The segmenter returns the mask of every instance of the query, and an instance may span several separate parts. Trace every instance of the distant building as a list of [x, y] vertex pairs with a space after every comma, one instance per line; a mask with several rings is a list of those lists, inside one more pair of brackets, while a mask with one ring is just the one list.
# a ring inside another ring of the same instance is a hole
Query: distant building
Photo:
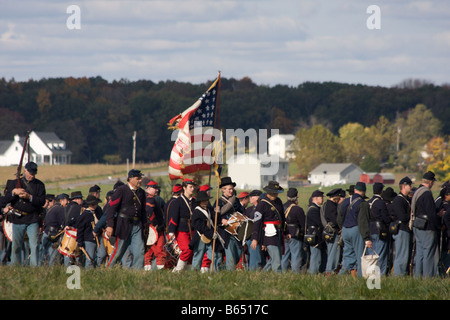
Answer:
[[310, 172], [308, 176], [308, 181], [312, 184], [317, 184], [325, 186], [329, 186], [339, 184], [344, 184], [355, 183], [359, 181], [361, 175], [364, 171], [359, 167], [352, 163], [322, 163]]
[[[66, 143], [62, 140], [53, 132], [39, 132], [31, 131], [29, 137], [30, 150], [25, 152], [24, 159], [24, 163], [31, 161], [35, 162], [39, 165], [46, 164], [52, 165], [65, 164], [70, 164], [72, 152], [66, 148]], [[15, 135], [13, 141], [0, 141], [0, 166], [5, 166], [18, 165], [24, 147], [25, 137], [20, 137], [19, 135]], [[30, 153], [30, 159], [28, 159], [28, 153]]]
[[268, 140], [268, 151], [269, 155], [277, 155], [283, 159], [292, 159], [295, 157], [292, 148], [292, 143], [295, 138], [295, 136], [291, 134], [277, 134], [272, 136]]
[[385, 184], [394, 184], [395, 182], [395, 176], [391, 173], [365, 173], [361, 174], [360, 179], [361, 182], [365, 182], [367, 184], [372, 184], [378, 182]]
[[246, 154], [235, 157], [232, 162], [228, 161], [228, 174], [236, 184], [236, 188], [249, 190], [252, 189], [260, 189], [267, 185], [269, 181], [274, 180], [279, 182], [280, 186], [287, 188], [288, 184], [289, 164], [287, 160], [280, 158], [277, 163], [278, 165], [278, 170], [276, 174], [272, 175], [263, 175], [262, 173], [264, 166], [256, 156], [250, 154]]

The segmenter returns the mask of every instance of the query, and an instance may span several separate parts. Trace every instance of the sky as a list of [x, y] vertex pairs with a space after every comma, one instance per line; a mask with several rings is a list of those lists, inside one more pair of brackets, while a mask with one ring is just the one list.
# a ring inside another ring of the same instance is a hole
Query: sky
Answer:
[[[256, 84], [272, 86], [279, 84], [295, 86], [307, 81], [320, 82], [330, 81], [390, 87], [412, 78], [425, 80], [436, 85], [450, 83], [450, 1], [362, 0], [244, 0], [234, 1], [212, 0], [166, 0], [162, 1], [144, 0], [136, 1], [114, 0], [65, 1], [57, 0], [0, 0], [0, 78], [22, 81], [59, 77], [101, 77], [109, 81], [124, 79], [131, 81], [142, 80], [161, 81], [172, 80], [199, 84], [215, 78], [220, 69], [222, 77], [239, 79], [249, 76]], [[378, 6], [380, 12], [367, 11], [372, 4]], [[68, 9], [71, 5], [78, 5], [79, 13]], [[378, 23], [379, 29], [368, 28], [372, 26]], [[73, 28], [78, 21], [80, 28]]]

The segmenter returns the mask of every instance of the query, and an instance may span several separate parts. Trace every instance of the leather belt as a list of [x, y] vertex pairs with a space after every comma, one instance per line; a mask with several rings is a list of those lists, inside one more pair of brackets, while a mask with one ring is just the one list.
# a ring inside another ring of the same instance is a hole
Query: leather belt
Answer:
[[20, 210], [14, 209], [10, 210], [16, 215], [21, 216], [26, 216], [30, 214], [29, 212], [25, 212]]
[[119, 213], [118, 217], [119, 216], [121, 218], [126, 219], [130, 222], [134, 223], [139, 221], [139, 217], [135, 216], [131, 217], [126, 215], [122, 213]]

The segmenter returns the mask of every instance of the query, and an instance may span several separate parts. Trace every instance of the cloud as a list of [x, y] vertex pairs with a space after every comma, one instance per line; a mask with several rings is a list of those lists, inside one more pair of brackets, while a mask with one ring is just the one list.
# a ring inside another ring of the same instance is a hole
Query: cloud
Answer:
[[127, 78], [131, 80], [148, 79], [155, 81], [170, 79], [198, 83], [213, 78], [219, 68], [227, 78], [249, 76], [256, 82], [273, 85], [278, 83], [296, 85], [301, 81], [345, 81], [389, 86], [413, 75], [427, 76], [430, 81], [448, 82], [450, 67], [447, 59], [450, 40], [450, 20], [448, 16], [450, 4], [432, 1], [415, 1], [395, 0], [379, 3], [381, 10], [381, 30], [369, 31], [366, 26], [368, 3], [345, 0], [337, 2], [329, 0], [317, 1], [229, 1], [219, 0], [123, 1], [76, 1], [81, 10], [81, 30], [68, 30], [66, 26], [67, 8], [71, 3], [46, 0], [26, 0], [20, 1], [4, 0], [0, 14], [0, 77], [22, 79], [57, 76], [101, 76], [109, 80]]

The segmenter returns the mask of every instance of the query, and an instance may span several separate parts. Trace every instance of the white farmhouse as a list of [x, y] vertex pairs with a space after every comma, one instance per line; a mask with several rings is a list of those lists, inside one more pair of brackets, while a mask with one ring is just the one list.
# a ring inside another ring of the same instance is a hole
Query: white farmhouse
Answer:
[[[72, 152], [66, 148], [66, 143], [62, 140], [53, 132], [39, 132], [31, 131], [29, 137], [30, 150], [25, 152], [23, 164], [29, 161], [35, 162], [39, 165], [46, 164], [52, 165], [61, 164], [70, 164]], [[24, 147], [24, 143], [25, 137], [19, 137], [19, 135], [15, 135], [13, 141], [0, 141], [0, 166], [18, 165], [22, 151]], [[28, 153], [30, 153], [30, 159], [28, 159]]]
[[[18, 165], [20, 160], [23, 148], [23, 145], [25, 138], [20, 138], [19, 135], [15, 135], [13, 141], [8, 140], [4, 140], [0, 141], [0, 166]], [[27, 151], [24, 155], [23, 163], [28, 162], [28, 154]]]
[[324, 186], [330, 186], [338, 184], [344, 184], [355, 183], [360, 181], [360, 177], [363, 172], [361, 168], [356, 165], [352, 163], [322, 163], [310, 172], [308, 176], [308, 181], [312, 184], [318, 184]]
[[278, 155], [280, 158], [285, 159], [292, 159], [293, 157], [293, 153], [290, 147], [292, 142], [295, 138], [295, 136], [291, 134], [277, 134], [268, 138], [268, 151], [269, 155]]
[[[237, 156], [232, 159], [227, 160], [228, 168], [228, 174], [236, 184], [236, 188], [248, 190], [255, 189], [261, 189], [268, 184], [269, 181], [274, 180], [279, 182], [280, 186], [286, 188], [288, 185], [288, 180], [289, 168], [288, 161], [280, 158], [276, 163], [266, 165], [262, 164], [260, 159], [255, 155], [246, 154]], [[264, 175], [264, 167], [271, 166], [274, 168], [278, 167], [278, 171], [270, 175]]]

